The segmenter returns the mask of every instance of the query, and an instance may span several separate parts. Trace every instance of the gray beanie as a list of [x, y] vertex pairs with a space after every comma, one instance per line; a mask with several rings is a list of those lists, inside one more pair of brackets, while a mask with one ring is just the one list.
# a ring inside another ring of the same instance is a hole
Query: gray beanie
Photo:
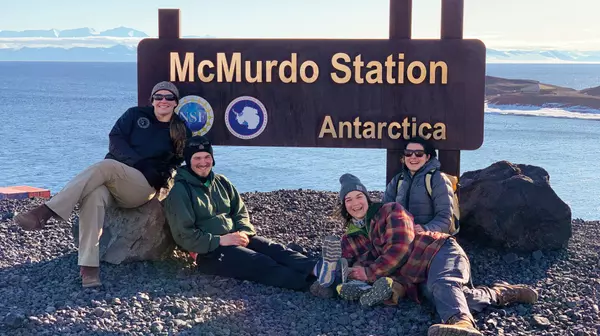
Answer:
[[339, 197], [342, 202], [344, 201], [345, 197], [349, 192], [356, 191], [360, 191], [364, 193], [368, 198], [367, 189], [361, 182], [360, 179], [353, 175], [348, 173], [342, 175], [339, 179], [341, 186]]
[[180, 98], [178, 89], [177, 88], [173, 83], [167, 81], [163, 81], [158, 83], [154, 86], [152, 90], [151, 97], [158, 91], [163, 90], [167, 90], [174, 94], [177, 98], [178, 99]]

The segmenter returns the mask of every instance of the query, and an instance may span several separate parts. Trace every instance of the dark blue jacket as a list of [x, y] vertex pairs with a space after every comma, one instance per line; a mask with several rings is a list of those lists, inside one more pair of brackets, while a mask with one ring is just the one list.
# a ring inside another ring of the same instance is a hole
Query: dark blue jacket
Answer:
[[[183, 158], [175, 158], [175, 148], [170, 136], [170, 122], [162, 122], [157, 119], [154, 113], [154, 107], [133, 107], [128, 109], [116, 122], [109, 134], [109, 151], [105, 158], [116, 160], [137, 169], [144, 174], [150, 185], [158, 189], [164, 186], [172, 171], [183, 162]], [[187, 128], [187, 137], [191, 137], [191, 132]], [[180, 118], [175, 114], [172, 118]]]

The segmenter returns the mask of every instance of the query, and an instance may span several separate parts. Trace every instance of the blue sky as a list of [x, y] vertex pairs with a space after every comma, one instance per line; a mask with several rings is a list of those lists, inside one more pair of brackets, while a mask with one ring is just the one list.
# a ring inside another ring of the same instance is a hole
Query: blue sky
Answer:
[[[90, 27], [100, 31], [120, 26], [125, 26], [141, 30], [153, 36], [157, 34], [157, 8], [181, 8], [181, 29], [183, 35], [212, 35], [218, 37], [315, 37], [338, 38], [387, 38], [389, 0], [155, 0], [131, 0], [77, 1], [73, 0], [47, 1], [20, 0], [3, 7], [0, 22], [0, 30], [63, 29]], [[596, 18], [600, 10], [600, 0], [465, 0], [465, 37], [482, 39], [488, 47], [539, 47], [557, 49], [564, 48], [584, 50], [600, 50], [600, 21]], [[413, 38], [439, 38], [441, 0], [413, 0]]]

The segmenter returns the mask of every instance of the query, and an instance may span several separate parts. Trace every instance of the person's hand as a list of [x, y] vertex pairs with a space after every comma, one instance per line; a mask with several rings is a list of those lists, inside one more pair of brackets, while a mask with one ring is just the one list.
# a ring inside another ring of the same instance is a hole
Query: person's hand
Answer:
[[364, 267], [356, 266], [357, 267], [352, 267], [350, 268], [350, 272], [348, 276], [349, 278], [358, 280], [362, 281], [366, 281], [368, 280], [367, 278], [366, 271]]
[[246, 247], [247, 246], [249, 242], [249, 238], [247, 234], [245, 232], [237, 231], [239, 232], [235, 232], [234, 234], [238, 234], [242, 237], [245, 242], [242, 246]]
[[415, 224], [414, 227], [415, 234], [419, 234], [425, 232], [424, 228], [420, 225], [419, 224]]
[[249, 241], [248, 237], [244, 234], [242, 234], [239, 232], [234, 232], [236, 233], [232, 233], [221, 236], [220, 241], [220, 245], [223, 246], [245, 246], [247, 245]]

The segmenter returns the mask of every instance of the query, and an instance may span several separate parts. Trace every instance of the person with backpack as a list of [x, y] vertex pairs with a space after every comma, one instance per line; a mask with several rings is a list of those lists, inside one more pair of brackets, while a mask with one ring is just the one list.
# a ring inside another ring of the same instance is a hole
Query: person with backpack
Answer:
[[371, 201], [366, 188], [357, 177], [351, 174], [344, 174], [339, 178], [340, 186], [339, 199], [336, 213], [344, 223], [345, 232], [341, 239], [341, 256], [351, 266], [348, 271], [348, 278], [359, 282], [344, 281], [335, 287], [342, 298], [360, 300], [361, 304], [383, 303], [397, 293], [399, 298], [406, 297], [420, 303], [417, 286], [425, 286], [432, 295], [430, 299], [441, 319], [441, 323], [433, 324], [428, 331], [428, 336], [481, 336], [474, 321], [471, 311], [480, 312], [488, 306], [503, 307], [513, 303], [523, 303], [534, 304], [538, 299], [538, 293], [528, 285], [513, 285], [503, 282], [473, 288], [467, 287], [471, 274], [469, 258], [454, 236], [437, 231], [416, 232], [413, 218], [400, 203], [394, 202], [383, 203]]
[[459, 218], [458, 199], [455, 193], [456, 189], [456, 177], [445, 174], [440, 169], [441, 165], [437, 157], [435, 148], [430, 142], [420, 137], [414, 137], [407, 142], [401, 159], [403, 164], [402, 171], [395, 176], [387, 186], [383, 198], [383, 203], [399, 202], [414, 218], [416, 232], [429, 231], [436, 231], [455, 235], [459, 229]]
[[183, 153], [186, 165], [178, 168], [173, 187], [164, 201], [165, 216], [176, 244], [191, 255], [195, 259], [198, 269], [201, 273], [252, 281], [265, 285], [296, 290], [307, 290], [317, 277], [319, 267], [318, 261], [258, 235], [250, 220], [250, 216], [245, 204], [235, 186], [225, 176], [212, 171], [215, 164], [212, 144], [205, 136], [195, 136], [187, 140]]

